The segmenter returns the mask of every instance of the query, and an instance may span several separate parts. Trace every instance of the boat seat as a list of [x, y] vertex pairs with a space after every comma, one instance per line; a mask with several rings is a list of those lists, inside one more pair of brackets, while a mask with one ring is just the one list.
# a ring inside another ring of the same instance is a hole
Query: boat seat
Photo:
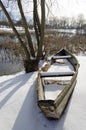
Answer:
[[75, 72], [73, 71], [69, 72], [40, 72], [41, 77], [59, 77], [64, 76], [62, 77], [67, 76], [73, 76]]
[[63, 56], [53, 56], [53, 59], [66, 59], [71, 58], [71, 55], [67, 55]]

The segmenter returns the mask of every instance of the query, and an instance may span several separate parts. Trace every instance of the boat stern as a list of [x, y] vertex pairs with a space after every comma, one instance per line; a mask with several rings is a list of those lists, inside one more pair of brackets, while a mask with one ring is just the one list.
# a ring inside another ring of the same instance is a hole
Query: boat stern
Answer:
[[57, 114], [57, 111], [55, 107], [54, 102], [53, 100], [40, 100], [42, 101], [38, 101], [38, 105], [41, 109], [45, 116], [49, 119], [59, 119], [60, 115], [59, 111]]

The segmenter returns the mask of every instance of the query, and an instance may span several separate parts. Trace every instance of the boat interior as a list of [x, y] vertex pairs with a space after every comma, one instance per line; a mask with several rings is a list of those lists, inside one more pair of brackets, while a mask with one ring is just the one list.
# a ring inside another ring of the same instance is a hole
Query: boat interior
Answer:
[[66, 56], [55, 56], [54, 59], [55, 57], [54, 61], [55, 60], [53, 64], [52, 63], [47, 72], [42, 72], [40, 73], [41, 75], [43, 87], [44, 93], [44, 99], [47, 100], [55, 100], [56, 98], [61, 92], [64, 88], [70, 81], [72, 78], [74, 74], [75, 70], [73, 66], [69, 61], [67, 58], [70, 58], [70, 55]]

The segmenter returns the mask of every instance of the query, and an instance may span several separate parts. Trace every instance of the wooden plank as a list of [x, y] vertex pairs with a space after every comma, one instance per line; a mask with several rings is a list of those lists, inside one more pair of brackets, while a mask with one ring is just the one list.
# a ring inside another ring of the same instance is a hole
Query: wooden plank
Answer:
[[59, 73], [55, 72], [54, 73], [50, 72], [40, 72], [41, 77], [59, 77], [64, 76], [62, 77], [67, 76], [73, 76], [74, 75], [74, 71], [70, 71], [72, 72], [57, 72]]
[[64, 59], [71, 58], [71, 55], [67, 55], [63, 56], [53, 56], [53, 59]]

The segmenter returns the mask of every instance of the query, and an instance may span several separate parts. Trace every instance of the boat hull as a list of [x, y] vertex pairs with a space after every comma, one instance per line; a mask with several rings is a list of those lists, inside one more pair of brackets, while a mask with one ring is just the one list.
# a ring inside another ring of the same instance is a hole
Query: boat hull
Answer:
[[[52, 119], [59, 119], [61, 116], [66, 107], [71, 96], [76, 84], [77, 80], [78, 69], [79, 65], [78, 62], [75, 57], [71, 55], [70, 63], [74, 66], [74, 70], [75, 70], [74, 74], [71, 79], [69, 83], [64, 86], [64, 88], [58, 96], [57, 94], [57, 98], [56, 96], [55, 100], [47, 99], [46, 101], [44, 94], [44, 90], [42, 81], [42, 77], [40, 72], [38, 73], [37, 84], [37, 99], [38, 105], [47, 118]], [[51, 64], [53, 64], [55, 59], [52, 58]], [[71, 53], [65, 52], [69, 55]], [[58, 54], [60, 53], [56, 53]], [[55, 55], [57, 56], [59, 55]]]

